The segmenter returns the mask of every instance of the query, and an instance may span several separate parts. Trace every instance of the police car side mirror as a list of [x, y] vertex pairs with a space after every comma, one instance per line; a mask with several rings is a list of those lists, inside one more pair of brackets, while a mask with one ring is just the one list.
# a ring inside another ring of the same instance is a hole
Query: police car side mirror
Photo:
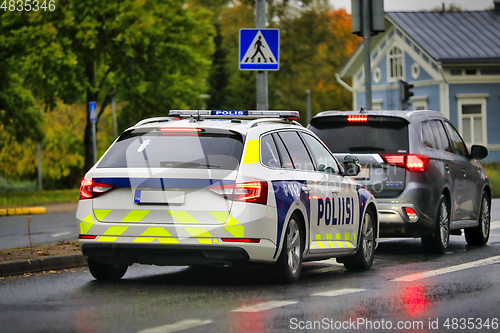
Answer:
[[318, 167], [318, 171], [322, 172], [325, 171], [326, 168], [324, 164], [319, 164]]
[[352, 155], [348, 155], [344, 157], [343, 165], [344, 167], [344, 176], [355, 176], [359, 174], [361, 170], [361, 166], [359, 163], [359, 159], [356, 157]]

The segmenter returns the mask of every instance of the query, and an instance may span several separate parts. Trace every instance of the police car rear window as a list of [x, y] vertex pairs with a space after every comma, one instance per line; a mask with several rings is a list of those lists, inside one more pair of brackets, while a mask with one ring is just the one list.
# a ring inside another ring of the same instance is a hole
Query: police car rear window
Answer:
[[156, 129], [136, 130], [122, 134], [117, 141], [106, 154], [97, 166], [99, 168], [128, 168], [135, 167], [162, 168], [190, 168], [235, 170], [240, 165], [243, 148], [243, 138], [239, 133], [228, 131], [219, 131], [212, 133], [204, 131], [200, 133], [182, 132], [174, 132], [166, 133]]
[[346, 117], [326, 117], [324, 118], [317, 118], [315, 122], [312, 122], [310, 128], [329, 148], [333, 153], [350, 153], [357, 154], [382, 153], [387, 154], [408, 153], [408, 124], [406, 120], [395, 117], [386, 117], [373, 121], [369, 117], [367, 122], [348, 122]]

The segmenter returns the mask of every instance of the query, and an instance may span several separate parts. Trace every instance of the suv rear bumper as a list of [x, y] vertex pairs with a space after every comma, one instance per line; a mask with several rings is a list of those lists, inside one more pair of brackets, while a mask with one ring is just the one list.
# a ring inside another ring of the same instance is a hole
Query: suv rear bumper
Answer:
[[[435, 227], [435, 221], [425, 214], [422, 211], [419, 207], [405, 200], [397, 200], [377, 199], [379, 213], [380, 229], [380, 237], [419, 237], [431, 233]], [[405, 208], [411, 208], [418, 214], [418, 220], [412, 223], [405, 211]]]

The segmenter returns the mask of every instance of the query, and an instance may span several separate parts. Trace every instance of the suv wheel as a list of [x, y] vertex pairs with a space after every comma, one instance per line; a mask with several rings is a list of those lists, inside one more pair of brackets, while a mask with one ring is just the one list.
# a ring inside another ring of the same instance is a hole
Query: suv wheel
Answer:
[[435, 229], [432, 235], [426, 235], [421, 238], [423, 247], [426, 252], [442, 254], [448, 249], [450, 234], [450, 221], [449, 206], [446, 198], [442, 195], [439, 201], [438, 208], [438, 212], [437, 216]]
[[125, 274], [128, 268], [128, 265], [122, 265], [104, 264], [96, 262], [93, 258], [89, 257], [88, 260], [88, 264], [91, 275], [97, 280], [105, 280], [109, 281], [118, 280], [122, 278]]
[[374, 260], [375, 244], [375, 235], [374, 222], [373, 214], [371, 208], [365, 212], [363, 220], [363, 224], [361, 230], [360, 239], [360, 243], [358, 249], [354, 255], [349, 257], [342, 257], [337, 259], [338, 263], [343, 263], [345, 268], [349, 270], [366, 270], [370, 269], [372, 265]]
[[481, 200], [480, 212], [479, 217], [479, 224], [477, 227], [469, 228], [464, 229], [465, 235], [466, 240], [469, 245], [482, 245], [486, 244], [489, 238], [490, 232], [490, 210], [489, 197], [487, 193], [483, 192]]
[[277, 276], [281, 282], [292, 283], [298, 281], [302, 267], [302, 257], [303, 247], [300, 227], [297, 216], [293, 214], [288, 224], [286, 231], [282, 250], [279, 259], [274, 265], [275, 271]]

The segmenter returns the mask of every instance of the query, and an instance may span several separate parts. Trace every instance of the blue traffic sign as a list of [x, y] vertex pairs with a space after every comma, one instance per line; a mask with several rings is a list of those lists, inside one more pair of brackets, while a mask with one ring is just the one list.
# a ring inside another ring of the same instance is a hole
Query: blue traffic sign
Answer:
[[89, 116], [91, 121], [96, 122], [97, 120], [97, 115], [96, 102], [89, 102]]
[[273, 70], [279, 70], [279, 29], [240, 29], [239, 66], [240, 70], [268, 71]]

